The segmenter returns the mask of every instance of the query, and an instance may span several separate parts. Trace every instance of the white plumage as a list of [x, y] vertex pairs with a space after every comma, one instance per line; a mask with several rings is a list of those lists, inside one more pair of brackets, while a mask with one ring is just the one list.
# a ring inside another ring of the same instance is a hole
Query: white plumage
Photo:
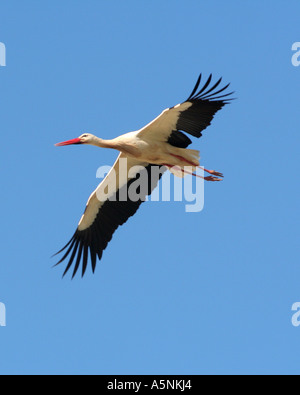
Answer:
[[[211, 122], [216, 112], [232, 100], [227, 98], [231, 93], [221, 94], [229, 85], [217, 90], [222, 79], [218, 80], [212, 87], [210, 85], [212, 78], [211, 74], [202, 88], [198, 91], [201, 81], [201, 74], [192, 93], [186, 101], [171, 108], [166, 109], [154, 120], [138, 131], [125, 134], [111, 140], [104, 140], [90, 134], [84, 134], [78, 138], [57, 144], [59, 146], [74, 144], [90, 144], [100, 147], [118, 150], [120, 154], [111, 170], [90, 197], [77, 229], [71, 240], [59, 253], [66, 251], [58, 264], [70, 257], [64, 273], [65, 275], [74, 262], [73, 278], [82, 262], [82, 276], [84, 275], [90, 258], [93, 273], [95, 271], [97, 259], [101, 259], [103, 252], [116, 229], [123, 224], [136, 212], [140, 205], [156, 186], [163, 172], [169, 169], [174, 175], [182, 177], [185, 173], [184, 166], [190, 166], [195, 170], [199, 165], [199, 151], [187, 148], [192, 142], [182, 131], [198, 138], [202, 136], [202, 132]], [[158, 167], [155, 179], [151, 178], [137, 200], [130, 199], [127, 195], [130, 188], [144, 172], [148, 177], [153, 169]], [[208, 181], [219, 181], [222, 174], [215, 171], [203, 169], [211, 175], [203, 178]], [[126, 158], [127, 166], [123, 165]], [[123, 200], [124, 194], [128, 198]]]

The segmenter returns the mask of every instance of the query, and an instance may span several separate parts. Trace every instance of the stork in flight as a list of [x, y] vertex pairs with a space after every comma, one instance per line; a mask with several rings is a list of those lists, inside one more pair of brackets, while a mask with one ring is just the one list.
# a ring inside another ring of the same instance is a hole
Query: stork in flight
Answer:
[[[230, 84], [220, 88], [221, 77], [215, 84], [211, 84], [212, 74], [200, 89], [202, 75], [200, 75], [194, 88], [188, 99], [174, 107], [165, 110], [149, 124], [138, 131], [128, 133], [111, 140], [104, 140], [93, 135], [85, 133], [78, 138], [60, 143], [55, 146], [64, 146], [74, 144], [90, 144], [98, 147], [115, 149], [120, 153], [112, 169], [89, 198], [86, 208], [75, 233], [69, 242], [58, 254], [65, 252], [58, 265], [68, 258], [68, 263], [63, 276], [68, 272], [74, 261], [73, 278], [82, 264], [82, 278], [86, 271], [90, 255], [92, 271], [95, 271], [97, 259], [101, 259], [103, 253], [117, 228], [134, 215], [145, 198], [152, 193], [163, 173], [168, 169], [177, 176], [188, 174], [197, 175], [186, 171], [186, 166], [190, 166], [194, 171], [199, 165], [199, 151], [186, 148], [193, 142], [182, 131], [198, 138], [202, 136], [201, 132], [209, 126], [216, 112], [231, 101], [228, 97], [234, 92], [224, 93]], [[161, 169], [156, 178], [147, 184], [147, 188], [136, 201], [119, 198], [123, 193], [127, 193], [130, 187], [141, 175], [142, 170], [150, 175], [154, 167]], [[223, 175], [213, 170], [203, 170], [211, 175], [203, 178], [207, 181], [220, 181]], [[127, 159], [127, 167], [125, 173], [121, 168], [124, 159]], [[111, 184], [113, 188], [108, 195], [104, 193]], [[129, 172], [133, 169], [140, 169], [135, 170], [133, 175]], [[124, 177], [118, 177], [122, 172]]]

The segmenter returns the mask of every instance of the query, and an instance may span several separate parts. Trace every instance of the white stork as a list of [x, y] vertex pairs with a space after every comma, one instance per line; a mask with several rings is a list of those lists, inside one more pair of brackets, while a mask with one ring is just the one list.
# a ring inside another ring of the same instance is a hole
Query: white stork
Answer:
[[[62, 146], [74, 144], [90, 144], [99, 147], [115, 149], [120, 153], [111, 171], [92, 194], [89, 199], [86, 208], [75, 233], [69, 242], [58, 254], [67, 250], [57, 265], [69, 258], [63, 277], [75, 262], [72, 279], [76, 274], [82, 261], [82, 277], [85, 273], [90, 256], [92, 271], [95, 272], [97, 257], [101, 259], [103, 253], [117, 228], [134, 215], [145, 198], [152, 193], [163, 173], [167, 168], [177, 176], [182, 176], [186, 173], [196, 175], [185, 170], [185, 166], [191, 166], [193, 170], [199, 167], [199, 151], [186, 149], [192, 142], [181, 130], [197, 138], [202, 136], [201, 132], [209, 126], [215, 114], [219, 110], [232, 99], [227, 97], [234, 92], [223, 94], [230, 84], [217, 90], [222, 80], [222, 77], [211, 87], [212, 74], [200, 90], [201, 74], [190, 96], [186, 101], [174, 107], [166, 109], [159, 116], [146, 126], [138, 131], [128, 133], [111, 140], [104, 140], [90, 134], [83, 134], [78, 138], [55, 145]], [[142, 170], [149, 175], [154, 167], [160, 167], [157, 178], [147, 183], [147, 190], [143, 192], [137, 201], [119, 198], [141, 175]], [[222, 174], [212, 170], [203, 169], [212, 175], [203, 178], [208, 181], [219, 181]], [[122, 158], [127, 159], [127, 167], [125, 171], [121, 168]], [[109, 195], [104, 193], [111, 182], [114, 187]], [[129, 170], [135, 168], [133, 176]], [[123, 170], [123, 177], [118, 177]]]

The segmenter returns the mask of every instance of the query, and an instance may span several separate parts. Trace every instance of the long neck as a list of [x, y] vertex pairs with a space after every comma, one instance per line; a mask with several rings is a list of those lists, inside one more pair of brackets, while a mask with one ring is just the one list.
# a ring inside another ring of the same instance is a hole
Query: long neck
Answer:
[[113, 140], [105, 140], [98, 137], [94, 136], [93, 140], [91, 144], [98, 147], [105, 148], [109, 148], [116, 149], [116, 146]]

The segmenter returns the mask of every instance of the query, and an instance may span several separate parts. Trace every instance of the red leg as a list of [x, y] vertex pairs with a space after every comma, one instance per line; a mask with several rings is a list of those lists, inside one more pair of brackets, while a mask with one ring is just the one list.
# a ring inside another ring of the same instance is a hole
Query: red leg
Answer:
[[208, 170], [204, 168], [203, 169], [204, 171], [210, 174], [214, 175], [218, 177], [224, 177], [222, 173], [217, 172], [213, 170]]
[[[175, 157], [180, 160], [192, 166], [194, 166], [201, 167], [194, 163], [193, 163], [182, 157], [177, 155], [171, 154], [174, 158]], [[223, 177], [223, 174], [214, 170], [208, 170], [204, 168], [203, 169], [204, 171], [212, 175], [219, 177]]]
[[167, 164], [162, 165], [165, 166], [169, 168], [175, 167], [183, 173], [186, 174], [198, 177], [199, 178], [203, 179], [207, 181], [222, 181], [222, 179], [215, 177], [211, 176], [205, 177], [199, 175], [188, 171], [186, 170], [184, 170], [177, 166], [174, 166]]

